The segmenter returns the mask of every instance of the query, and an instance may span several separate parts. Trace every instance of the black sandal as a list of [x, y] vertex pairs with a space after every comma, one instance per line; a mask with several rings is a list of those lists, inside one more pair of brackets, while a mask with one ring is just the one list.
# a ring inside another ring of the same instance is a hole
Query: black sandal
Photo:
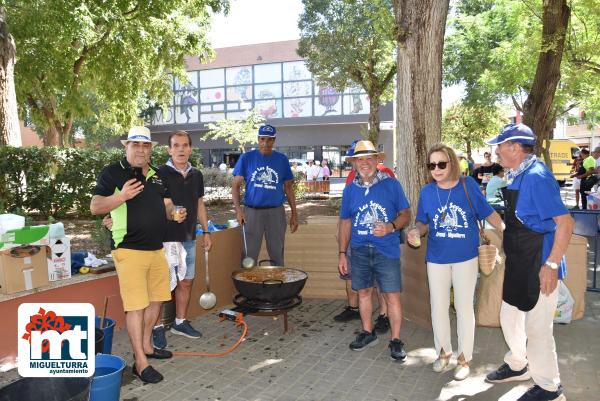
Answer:
[[154, 348], [153, 353], [151, 354], [145, 354], [147, 358], [160, 359], [167, 359], [172, 358], [173, 355], [171, 351], [166, 350], [162, 349]]
[[145, 368], [141, 373], [141, 374], [137, 372], [136, 364], [134, 363], [132, 367], [132, 373], [142, 381], [141, 382], [154, 384], [159, 382], [164, 379], [163, 375], [157, 371], [150, 365]]

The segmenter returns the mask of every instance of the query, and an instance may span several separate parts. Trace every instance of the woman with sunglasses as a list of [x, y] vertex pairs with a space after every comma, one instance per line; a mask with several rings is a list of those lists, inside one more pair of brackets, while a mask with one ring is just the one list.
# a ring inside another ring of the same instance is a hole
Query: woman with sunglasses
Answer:
[[[485, 219], [497, 229], [503, 230], [504, 226], [500, 217], [488, 204], [473, 177], [461, 177], [458, 158], [451, 148], [443, 144], [436, 144], [429, 150], [427, 167], [431, 174], [431, 182], [421, 189], [416, 219], [416, 227], [408, 232], [408, 243], [414, 246], [420, 245], [420, 237], [428, 235], [427, 258], [427, 267], [435, 347], [439, 358], [433, 364], [434, 372], [443, 372], [449, 364], [452, 351], [449, 311], [451, 286], [454, 288], [454, 304], [457, 315], [458, 355], [454, 376], [457, 381], [467, 378], [470, 372], [469, 364], [472, 358], [475, 324], [473, 302], [478, 270], [479, 231], [477, 221]], [[465, 188], [468, 192], [469, 202]]]

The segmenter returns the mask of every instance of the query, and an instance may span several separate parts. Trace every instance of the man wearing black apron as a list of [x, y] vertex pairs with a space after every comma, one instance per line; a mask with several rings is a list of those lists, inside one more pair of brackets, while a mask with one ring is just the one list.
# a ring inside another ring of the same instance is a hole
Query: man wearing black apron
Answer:
[[564, 263], [563, 259], [572, 233], [573, 221], [561, 199], [559, 187], [552, 174], [544, 164], [537, 160], [533, 152], [535, 137], [531, 129], [523, 124], [511, 124], [504, 127], [500, 134], [487, 144], [497, 145], [496, 153], [506, 169], [509, 184], [505, 191], [505, 225], [503, 247], [506, 255], [502, 305], [500, 319], [504, 336], [510, 350], [505, 356], [503, 365], [487, 375], [486, 380], [495, 383], [533, 379], [535, 385], [518, 399], [522, 401], [566, 400], [560, 381], [553, 331], [553, 319], [557, 304], [558, 290], [558, 280], [564, 277]]

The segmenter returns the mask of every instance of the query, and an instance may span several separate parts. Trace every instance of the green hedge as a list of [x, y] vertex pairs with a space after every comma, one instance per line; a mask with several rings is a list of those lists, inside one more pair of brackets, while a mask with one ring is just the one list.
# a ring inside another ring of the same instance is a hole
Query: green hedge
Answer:
[[[84, 148], [70, 148], [66, 149], [49, 147], [40, 148], [32, 147], [28, 148], [0, 147], [0, 213], [36, 214], [45, 217], [63, 217], [68, 214], [81, 217], [90, 215], [89, 206], [92, 191], [95, 185], [96, 179], [104, 167], [123, 158], [125, 153], [123, 148], [100, 150]], [[153, 149], [152, 164], [159, 165], [165, 163], [168, 158], [167, 146], [158, 146]], [[195, 149], [191, 159], [192, 164], [198, 166], [201, 160], [198, 149]]]

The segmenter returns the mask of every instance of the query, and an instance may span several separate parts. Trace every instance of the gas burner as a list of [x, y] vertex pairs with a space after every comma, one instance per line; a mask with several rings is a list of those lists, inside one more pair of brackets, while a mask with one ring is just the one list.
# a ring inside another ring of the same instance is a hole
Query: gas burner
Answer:
[[302, 301], [302, 297], [299, 295], [289, 299], [274, 303], [266, 302], [254, 299], [250, 299], [240, 294], [234, 296], [233, 302], [239, 307], [239, 310], [245, 313], [260, 312], [268, 312], [287, 311], [299, 305]]

